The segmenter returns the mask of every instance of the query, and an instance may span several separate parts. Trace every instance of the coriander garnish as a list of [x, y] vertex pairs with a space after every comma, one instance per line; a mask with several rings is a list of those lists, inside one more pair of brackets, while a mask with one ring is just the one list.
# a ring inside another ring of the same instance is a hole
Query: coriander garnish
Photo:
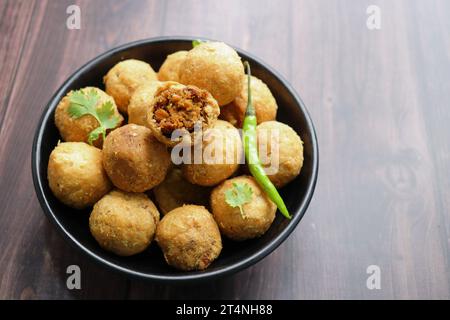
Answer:
[[225, 191], [225, 199], [228, 205], [234, 208], [239, 207], [241, 215], [245, 220], [246, 216], [243, 209], [243, 205], [251, 201], [253, 193], [252, 188], [246, 183], [233, 183], [233, 188], [229, 189]]
[[113, 105], [111, 101], [104, 102], [100, 107], [96, 107], [99, 100], [99, 96], [95, 90], [92, 89], [86, 93], [85, 90], [76, 90], [71, 93], [69, 99], [70, 103], [68, 111], [71, 117], [78, 118], [88, 114], [94, 117], [99, 122], [99, 126], [90, 132], [88, 138], [88, 143], [92, 145], [94, 141], [98, 139], [101, 133], [104, 141], [106, 134], [106, 130], [114, 128], [120, 123], [121, 119], [115, 114]]
[[193, 40], [192, 43], [193, 48], [194, 48], [201, 44], [207, 42], [203, 40], [195, 39], [197, 40]]

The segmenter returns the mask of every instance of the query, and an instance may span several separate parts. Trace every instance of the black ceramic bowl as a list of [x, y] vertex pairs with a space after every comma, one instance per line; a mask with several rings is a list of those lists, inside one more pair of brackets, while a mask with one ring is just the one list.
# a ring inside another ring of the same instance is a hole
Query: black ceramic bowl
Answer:
[[32, 152], [32, 170], [34, 184], [39, 201], [45, 213], [69, 242], [99, 263], [128, 275], [154, 280], [180, 282], [214, 278], [238, 271], [255, 263], [270, 253], [282, 243], [294, 229], [302, 218], [312, 197], [318, 173], [318, 147], [313, 124], [302, 101], [291, 86], [277, 72], [255, 57], [241, 50], [237, 50], [242, 59], [250, 62], [253, 74], [261, 79], [269, 86], [279, 105], [278, 120], [288, 124], [299, 134], [304, 142], [304, 164], [300, 175], [280, 191], [293, 218], [289, 221], [279, 213], [267, 233], [257, 239], [236, 243], [225, 240], [223, 250], [218, 258], [205, 271], [180, 272], [167, 265], [159, 248], [154, 242], [147, 251], [132, 257], [118, 257], [100, 248], [90, 233], [88, 225], [89, 210], [80, 212], [63, 205], [53, 195], [47, 182], [47, 166], [50, 153], [56, 145], [60, 137], [54, 122], [54, 112], [58, 103], [70, 90], [90, 86], [103, 87], [102, 78], [112, 66], [123, 59], [134, 58], [149, 62], [157, 71], [167, 55], [179, 50], [188, 50], [192, 47], [191, 42], [194, 38], [172, 37], [150, 39], [131, 43], [111, 50], [95, 58], [79, 69], [59, 88], [46, 107], [40, 120], [35, 134]]

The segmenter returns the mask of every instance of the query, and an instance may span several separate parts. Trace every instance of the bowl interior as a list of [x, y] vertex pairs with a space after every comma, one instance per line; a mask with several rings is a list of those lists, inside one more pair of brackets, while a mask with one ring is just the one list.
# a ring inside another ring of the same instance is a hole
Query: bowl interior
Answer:
[[47, 165], [50, 154], [60, 138], [58, 131], [54, 124], [54, 111], [59, 101], [68, 91], [88, 86], [95, 86], [104, 89], [102, 78], [113, 65], [124, 59], [133, 58], [143, 60], [151, 64], [157, 71], [167, 55], [179, 50], [189, 50], [191, 46], [191, 39], [169, 39], [147, 40], [123, 46], [108, 52], [91, 61], [69, 78], [56, 93], [50, 102], [37, 129], [33, 151], [33, 170], [35, 185], [39, 199], [48, 216], [71, 242], [95, 259], [111, 267], [133, 275], [160, 280], [185, 280], [210, 277], [235, 271], [254, 263], [272, 251], [288, 236], [303, 215], [312, 195], [317, 175], [317, 146], [313, 127], [305, 108], [288, 84], [261, 62], [255, 58], [239, 50], [238, 51], [243, 60], [248, 60], [252, 67], [252, 73], [261, 79], [268, 85], [276, 99], [279, 107], [277, 119], [291, 126], [301, 137], [304, 142], [304, 163], [301, 173], [296, 179], [280, 191], [290, 212], [294, 215], [293, 220], [287, 220], [279, 213], [267, 233], [260, 238], [243, 242], [233, 242], [225, 240], [223, 250], [220, 256], [207, 270], [198, 272], [180, 272], [168, 266], [165, 262], [162, 254], [156, 244], [152, 243], [148, 250], [138, 255], [126, 258], [118, 257], [101, 249], [89, 232], [88, 222], [89, 210], [77, 211], [61, 204], [53, 195], [47, 183]]

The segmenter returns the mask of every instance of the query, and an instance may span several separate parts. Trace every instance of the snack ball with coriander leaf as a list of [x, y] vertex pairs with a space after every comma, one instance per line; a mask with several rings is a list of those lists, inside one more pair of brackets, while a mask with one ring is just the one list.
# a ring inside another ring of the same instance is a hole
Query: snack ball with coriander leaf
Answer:
[[[256, 114], [258, 124], [267, 121], [275, 120], [278, 107], [275, 99], [267, 85], [261, 80], [251, 75], [251, 89], [252, 101]], [[238, 96], [230, 103], [222, 107], [220, 117], [222, 119], [228, 121], [238, 128], [242, 127], [247, 106], [247, 101], [248, 88], [247, 77], [245, 77], [244, 84]]]
[[113, 131], [107, 136], [103, 148], [103, 164], [106, 171], [113, 184], [118, 188], [124, 191], [131, 192], [143, 192], [151, 189], [163, 181], [171, 165], [171, 158], [166, 146], [160, 143], [154, 138], [149, 128], [133, 124], [128, 124]]
[[[71, 98], [78, 93], [82, 93], [88, 101], [98, 101], [95, 105], [96, 110], [100, 109], [104, 103], [108, 103], [112, 104], [113, 117], [117, 117], [118, 120], [116, 128], [120, 126], [124, 120], [123, 116], [119, 113], [113, 98], [100, 89], [93, 87], [86, 87], [76, 91], [70, 91], [59, 103], [55, 112], [55, 124], [63, 140], [67, 142], [84, 142], [88, 143], [89, 135], [92, 131], [99, 127], [99, 123], [95, 117], [89, 114], [86, 114], [78, 118], [73, 116], [68, 112], [71, 104]], [[99, 135], [98, 139], [93, 141], [93, 145], [100, 148], [102, 147], [103, 141], [102, 135]]]
[[274, 220], [277, 207], [268, 197], [253, 177], [247, 176], [239, 176], [225, 181], [214, 189], [211, 194], [211, 207], [213, 215], [220, 229], [221, 233], [230, 239], [238, 241], [255, 238], [264, 234], [269, 228]]
[[180, 67], [186, 56], [188, 51], [181, 50], [167, 56], [166, 60], [164, 62], [161, 66], [158, 72], [158, 79], [161, 81], [179, 81], [179, 73]]
[[110, 69], [103, 79], [107, 93], [113, 97], [121, 113], [127, 114], [128, 107], [131, 97], [136, 89], [141, 85], [157, 80], [157, 74], [147, 62], [134, 59], [128, 59], [118, 63]]
[[55, 196], [63, 203], [71, 207], [78, 209], [82, 209], [93, 205], [113, 187], [102, 165], [102, 150], [82, 142], [64, 142], [58, 144], [51, 153], [48, 164], [48, 180], [50, 188]]
[[167, 213], [158, 224], [155, 239], [162, 250], [166, 261], [169, 265], [181, 270], [202, 270], [207, 268], [219, 255], [222, 249], [222, 243], [219, 229], [210, 212], [204, 206], [190, 205], [184, 205], [173, 210]]
[[102, 248], [115, 254], [121, 256], [130, 256], [144, 251], [150, 244], [154, 237], [156, 226], [159, 221], [160, 215], [153, 202], [143, 193], [129, 193], [118, 190], [113, 190], [97, 202], [94, 206], [89, 219], [89, 225], [91, 233]]
[[257, 127], [257, 136], [259, 155], [267, 175], [276, 188], [281, 188], [297, 177], [300, 173], [303, 163], [303, 142], [297, 133], [290, 127], [286, 124], [276, 121], [269, 121], [261, 123]]
[[217, 101], [220, 106], [226, 105], [235, 99], [235, 98], [241, 91], [243, 85], [244, 75], [244, 68], [240, 58], [234, 49], [222, 42], [203, 42], [189, 51], [181, 65], [179, 71], [179, 82], [186, 85], [194, 85], [210, 92]]

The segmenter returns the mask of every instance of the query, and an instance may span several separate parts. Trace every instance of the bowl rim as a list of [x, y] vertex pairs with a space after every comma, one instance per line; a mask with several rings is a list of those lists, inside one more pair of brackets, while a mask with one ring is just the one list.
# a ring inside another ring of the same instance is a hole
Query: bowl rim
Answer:
[[45, 107], [36, 127], [32, 147], [32, 175], [35, 191], [41, 207], [49, 220], [56, 226], [58, 230], [70, 244], [99, 264], [107, 267], [111, 270], [139, 279], [153, 280], [159, 282], [173, 282], [180, 283], [191, 282], [195, 280], [211, 280], [238, 272], [258, 262], [271, 253], [287, 239], [303, 217], [311, 201], [315, 188], [318, 176], [319, 153], [316, 132], [310, 115], [303, 101], [288, 81], [277, 71], [260, 59], [242, 49], [233, 46], [239, 54], [246, 55], [258, 63], [279, 80], [288, 90], [305, 116], [307, 129], [311, 134], [311, 144], [312, 150], [311, 155], [312, 163], [311, 178], [307, 186], [304, 198], [289, 223], [278, 235], [262, 248], [250, 256], [218, 270], [203, 270], [202, 272], [193, 274], [159, 275], [137, 271], [118, 265], [101, 257], [87, 248], [65, 229], [55, 214], [44, 194], [43, 184], [45, 183], [39, 173], [39, 168], [41, 161], [40, 152], [44, 129], [43, 123], [47, 121], [52, 115], [56, 97], [60, 96], [62, 92], [66, 92], [72, 79], [81, 75], [107, 57], [134, 47], [141, 46], [151, 43], [164, 42], [201, 40], [210, 41], [218, 41], [204, 37], [182, 36], [162, 36], [143, 39], [123, 44], [108, 50], [90, 60], [73, 72], [54, 93]]

